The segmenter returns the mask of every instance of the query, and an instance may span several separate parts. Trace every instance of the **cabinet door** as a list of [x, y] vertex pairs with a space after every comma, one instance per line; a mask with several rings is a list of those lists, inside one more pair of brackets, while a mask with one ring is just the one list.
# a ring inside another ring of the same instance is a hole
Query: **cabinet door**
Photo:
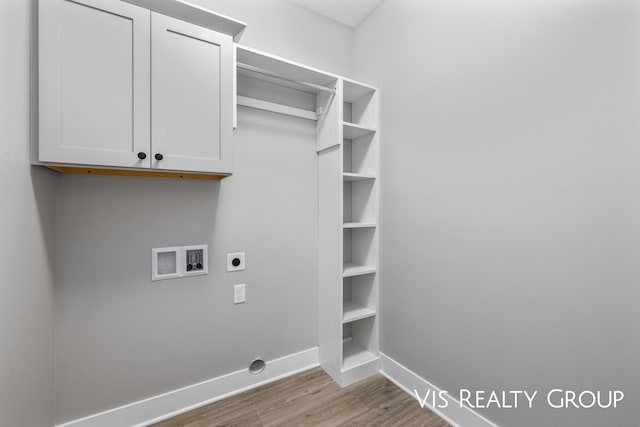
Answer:
[[[105, 0], [39, 0], [39, 119], [38, 160], [47, 162], [124, 167], [150, 167], [150, 11], [121, 1]], [[145, 160], [138, 159], [138, 152], [147, 155]]]
[[232, 76], [233, 70], [231, 37], [179, 20], [152, 12], [152, 162], [152, 168], [172, 170], [231, 173], [232, 103]]

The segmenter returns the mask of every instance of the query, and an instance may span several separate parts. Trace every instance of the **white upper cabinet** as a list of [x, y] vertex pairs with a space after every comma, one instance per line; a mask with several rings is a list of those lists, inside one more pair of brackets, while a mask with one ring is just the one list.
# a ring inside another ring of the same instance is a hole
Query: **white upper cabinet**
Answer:
[[125, 167], [150, 167], [149, 155], [143, 161], [136, 155], [140, 152], [148, 154], [150, 145], [150, 11], [116, 0], [41, 0], [39, 6], [39, 161], [46, 162]]
[[152, 167], [160, 169], [231, 173], [231, 144], [232, 132], [233, 78], [232, 37], [179, 20], [152, 12], [152, 61], [152, 148], [153, 152]]
[[233, 36], [153, 12], [146, 8], [117, 0], [39, 0], [39, 128], [35, 160], [44, 164], [92, 166], [228, 174], [232, 172], [231, 144], [233, 125]]

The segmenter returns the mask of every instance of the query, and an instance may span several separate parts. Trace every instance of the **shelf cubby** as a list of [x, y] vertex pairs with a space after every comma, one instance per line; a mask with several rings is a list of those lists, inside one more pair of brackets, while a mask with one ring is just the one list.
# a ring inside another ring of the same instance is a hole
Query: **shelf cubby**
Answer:
[[355, 139], [343, 139], [343, 172], [348, 173], [368, 175], [374, 176], [377, 169], [377, 159], [376, 152], [374, 148], [374, 135], [366, 135]]
[[377, 223], [377, 200], [375, 179], [363, 179], [361, 180], [348, 180], [343, 183], [343, 223]]
[[378, 359], [377, 350], [378, 345], [377, 340], [376, 326], [377, 320], [375, 317], [370, 317], [348, 323], [343, 324], [343, 355], [342, 372], [347, 371], [377, 360]]
[[362, 126], [370, 129], [374, 129], [377, 121], [377, 110], [376, 105], [377, 99], [375, 96], [375, 88], [345, 79], [343, 82], [343, 121], [349, 123]]
[[376, 244], [377, 233], [375, 228], [364, 228], [359, 228], [343, 229], [343, 277], [350, 277], [375, 273], [377, 269]]
[[344, 102], [351, 103], [357, 102], [363, 98], [370, 97], [376, 92], [376, 88], [368, 85], [345, 78], [343, 81], [343, 98]]
[[378, 356], [368, 350], [357, 342], [352, 340], [346, 340], [343, 345], [343, 371], [349, 370], [373, 361], [377, 360]]
[[343, 278], [343, 323], [348, 323], [366, 318], [375, 316], [377, 313], [377, 295], [374, 284], [374, 275], [368, 274]]
[[376, 228], [355, 228], [353, 229], [343, 229], [343, 261], [345, 265], [349, 264], [375, 267], [377, 262], [375, 255], [375, 248]]

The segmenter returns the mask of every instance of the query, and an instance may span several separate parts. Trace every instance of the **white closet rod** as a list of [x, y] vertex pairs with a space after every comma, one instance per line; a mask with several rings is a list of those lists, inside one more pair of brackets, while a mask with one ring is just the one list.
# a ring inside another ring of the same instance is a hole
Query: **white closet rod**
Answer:
[[320, 85], [299, 80], [277, 73], [260, 68], [250, 65], [238, 62], [237, 67], [272, 77], [283, 80], [291, 82], [314, 89], [320, 91], [327, 92], [335, 94], [336, 90], [332, 88], [325, 87]]
[[284, 105], [247, 97], [241, 96], [237, 96], [237, 105], [257, 109], [278, 113], [310, 120], [317, 120], [317, 114], [313, 111], [306, 110]]

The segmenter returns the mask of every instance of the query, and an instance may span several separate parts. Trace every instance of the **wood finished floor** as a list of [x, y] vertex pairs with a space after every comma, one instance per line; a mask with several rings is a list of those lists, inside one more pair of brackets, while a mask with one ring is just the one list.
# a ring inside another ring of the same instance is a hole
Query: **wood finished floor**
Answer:
[[334, 427], [339, 426], [361, 426], [444, 427], [450, 426], [435, 414], [427, 409], [422, 409], [414, 399], [385, 378], [379, 375], [370, 378], [345, 388], [341, 388], [320, 368], [315, 368], [279, 381], [254, 389], [186, 413], [154, 425], [153, 427], [202, 427], [223, 426], [227, 427], [318, 426]]

